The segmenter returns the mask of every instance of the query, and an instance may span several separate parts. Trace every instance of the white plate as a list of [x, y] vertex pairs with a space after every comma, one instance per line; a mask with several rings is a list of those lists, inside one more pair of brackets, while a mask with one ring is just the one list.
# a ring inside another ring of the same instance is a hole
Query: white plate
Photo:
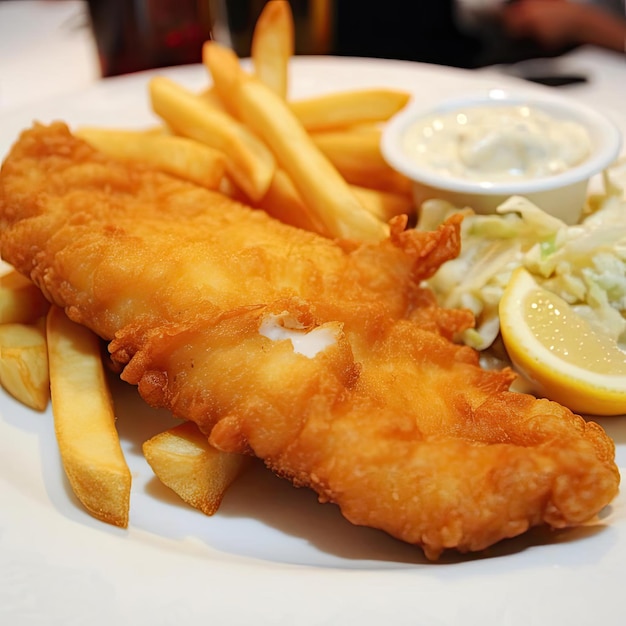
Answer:
[[[60, 465], [50, 411], [37, 415], [2, 393], [0, 402], [0, 623], [15, 626], [30, 624], [254, 624], [414, 624], [439, 625], [622, 624], [624, 574], [626, 570], [626, 502], [621, 495], [593, 526], [557, 533], [537, 529], [518, 539], [500, 544], [483, 555], [460, 558], [447, 557], [437, 564], [426, 562], [419, 551], [372, 530], [350, 526], [332, 505], [319, 505], [313, 493], [296, 489], [256, 467], [230, 489], [218, 514], [210, 519], [178, 502], [155, 478], [140, 453], [141, 442], [170, 425], [169, 416], [147, 410], [133, 389], [115, 384], [121, 440], [134, 477], [129, 530], [118, 530], [91, 518], [74, 499]], [[438, 99], [512, 83], [502, 78], [409, 63], [350, 59], [296, 58], [292, 68], [293, 94], [302, 95], [345, 88], [387, 85], [410, 90], [428, 106]], [[21, 129], [38, 120], [64, 119], [71, 124], [102, 124], [136, 127], [152, 123], [145, 90], [148, 73], [104, 81], [91, 89], [4, 117], [0, 122], [0, 154], [4, 154]], [[626, 420], [614, 418], [601, 421], [616, 442], [620, 468], [626, 461]], [[162, 71], [189, 87], [200, 88], [208, 81], [202, 67], [189, 67]]]

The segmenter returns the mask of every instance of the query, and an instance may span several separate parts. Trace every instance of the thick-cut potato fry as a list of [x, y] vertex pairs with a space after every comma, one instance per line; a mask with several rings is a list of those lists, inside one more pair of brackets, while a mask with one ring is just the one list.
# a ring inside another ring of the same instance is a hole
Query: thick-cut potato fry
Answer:
[[294, 53], [294, 29], [293, 16], [289, 2], [285, 0], [270, 0], [264, 7], [256, 23], [251, 44], [251, 54], [255, 75], [278, 95], [283, 98], [287, 98], [288, 86], [288, 70], [289, 60]]
[[328, 149], [331, 154], [335, 150], [340, 153], [345, 152], [353, 156], [357, 149], [364, 149], [369, 152], [377, 153], [382, 159], [382, 153], [380, 150], [380, 144], [382, 136], [382, 127], [375, 125], [357, 125], [348, 128], [335, 130], [311, 132], [311, 136], [314, 141], [321, 146]]
[[184, 501], [207, 515], [213, 515], [218, 509], [226, 490], [250, 463], [252, 459], [246, 456], [222, 452], [211, 446], [206, 438], [193, 422], [186, 422], [155, 436], [143, 444], [143, 454], [159, 480], [174, 491]]
[[259, 200], [267, 191], [275, 171], [275, 160], [270, 150], [251, 132], [242, 124], [223, 111], [211, 106], [206, 99], [189, 91], [165, 77], [156, 77], [150, 81], [149, 89], [153, 109], [176, 133], [203, 143], [224, 153], [226, 158], [226, 170], [240, 188], [252, 199]]
[[47, 312], [49, 304], [39, 289], [27, 278], [14, 270], [0, 277], [0, 324], [17, 323], [32, 323]]
[[373, 132], [382, 133], [382, 127], [380, 123], [376, 122], [357, 124], [349, 126], [339, 129], [330, 130], [326, 131], [310, 131], [322, 134], [329, 132], [341, 132], [358, 133], [356, 132], [375, 133]]
[[383, 222], [387, 222], [395, 216], [403, 214], [410, 215], [415, 213], [415, 206], [412, 198], [408, 195], [382, 191], [368, 188], [351, 185], [352, 190], [359, 199], [365, 208]]
[[386, 121], [400, 110], [408, 103], [411, 95], [406, 92], [383, 88], [367, 89], [331, 93], [319, 96], [290, 102], [289, 106], [306, 130], [311, 132], [318, 131], [340, 129], [354, 125], [366, 123]]
[[[245, 73], [240, 64], [239, 57], [231, 50], [226, 48], [215, 42], [206, 42], [203, 46], [203, 62], [210, 74], [216, 72], [219, 80], [219, 89], [216, 83], [213, 75], [213, 84], [208, 91], [214, 94], [221, 103], [222, 108], [230, 113], [236, 119], [241, 120], [236, 101], [231, 98], [224, 98], [223, 94], [236, 87], [240, 74]], [[216, 56], [212, 70], [209, 60], [210, 55]], [[211, 52], [211, 45], [215, 46], [213, 52]]]
[[408, 178], [391, 168], [384, 159], [380, 147], [381, 130], [377, 129], [352, 131], [335, 131], [312, 133], [311, 138], [315, 144], [337, 169], [347, 182], [354, 185], [411, 196], [412, 191], [412, 183]]
[[51, 396], [57, 442], [64, 468], [75, 495], [93, 516], [103, 521], [122, 527], [127, 527], [131, 485], [131, 475], [123, 454], [115, 425], [114, 411], [102, 363], [99, 340], [91, 331], [69, 320], [62, 309], [52, 306], [47, 317], [47, 329]]
[[[304, 128], [290, 110], [286, 102], [265, 85], [241, 70], [235, 70], [232, 58], [235, 53], [213, 42], [206, 42], [203, 49], [203, 59], [213, 77], [215, 86], [221, 98], [230, 101], [241, 119], [261, 137], [272, 150], [281, 166], [287, 173], [310, 208], [324, 226], [327, 236], [361, 240], [381, 240], [389, 234], [388, 226], [364, 209], [339, 173], [315, 145]], [[225, 66], [229, 70], [228, 75], [224, 70]]]
[[107, 129], [105, 128], [82, 127], [74, 133], [102, 152], [116, 159], [139, 161], [175, 176], [211, 189], [217, 189], [224, 175], [226, 159], [223, 153], [202, 143], [187, 138], [163, 133]]
[[172, 130], [164, 123], [160, 123], [153, 126], [147, 127], [137, 131], [149, 135], [173, 135]]
[[228, 110], [224, 103], [216, 92], [213, 86], [212, 86], [207, 89], [203, 90], [199, 95], [202, 100], [213, 109], [217, 109], [228, 114]]
[[302, 199], [289, 176], [283, 169], [278, 168], [268, 192], [260, 202], [255, 205], [273, 217], [284, 223], [309, 231], [324, 234], [325, 228], [316, 215]]
[[[254, 206], [262, 209], [271, 216], [283, 222], [302, 229], [314, 232], [323, 232], [323, 225], [318, 223], [315, 215], [310, 210], [300, 195], [285, 171], [279, 168], [265, 197]], [[406, 195], [387, 192], [351, 185], [350, 187], [365, 208], [380, 220], [386, 223], [393, 217], [403, 214], [412, 215], [415, 211], [412, 198]]]
[[45, 325], [41, 323], [31, 325], [16, 323], [0, 324], [0, 383], [4, 389], [23, 404], [36, 410], [42, 411], [47, 407], [50, 389]]

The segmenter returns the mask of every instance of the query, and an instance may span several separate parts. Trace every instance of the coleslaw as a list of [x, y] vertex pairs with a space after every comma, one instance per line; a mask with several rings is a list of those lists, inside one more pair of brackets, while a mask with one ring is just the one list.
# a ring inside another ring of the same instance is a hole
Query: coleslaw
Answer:
[[493, 215], [478, 215], [468, 208], [458, 208], [443, 200], [429, 200], [422, 205], [417, 228], [431, 231], [453, 213], [460, 212], [466, 215], [462, 225], [462, 249], [459, 257], [444, 264], [427, 283], [437, 296], [440, 306], [471, 309], [476, 318], [476, 327], [465, 331], [459, 339], [480, 351], [493, 345], [499, 334], [498, 304], [513, 271], [520, 266], [525, 267], [542, 286], [557, 294], [567, 302], [597, 330], [609, 336], [622, 347], [626, 346], [626, 156], [603, 173], [603, 192], [589, 198], [589, 211], [579, 224], [569, 226], [559, 219], [546, 213], [523, 197], [513, 196], [500, 205]]

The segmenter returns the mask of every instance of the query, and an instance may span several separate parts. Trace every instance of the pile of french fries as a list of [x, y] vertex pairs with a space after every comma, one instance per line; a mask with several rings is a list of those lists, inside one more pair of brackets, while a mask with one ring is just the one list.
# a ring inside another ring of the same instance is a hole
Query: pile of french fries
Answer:
[[[212, 86], [197, 94], [162, 76], [152, 79], [149, 86], [150, 105], [163, 122], [161, 127], [135, 131], [85, 127], [74, 131], [99, 150], [117, 159], [139, 162], [232, 197], [263, 210], [286, 223], [329, 237], [376, 241], [388, 236], [390, 218], [414, 211], [409, 181], [388, 166], [380, 153], [381, 124], [406, 105], [409, 94], [384, 88], [341, 92], [298, 101], [288, 100], [289, 62], [294, 52], [294, 26], [289, 1], [273, 0], [267, 3], [256, 25], [252, 45], [252, 72], [246, 72], [232, 51], [210, 40], [204, 46], [203, 61], [212, 79]], [[131, 477], [115, 426], [115, 411], [104, 373], [100, 342], [90, 331], [71, 322], [60, 308], [49, 305], [34, 284], [13, 270], [0, 278], [0, 384], [21, 403], [43, 412], [51, 400], [58, 445], [64, 468], [75, 494], [89, 512], [101, 520], [123, 527], [128, 525]], [[211, 516], [217, 510], [228, 487], [248, 466], [249, 458], [217, 451], [193, 423], [183, 423], [150, 439], [143, 446], [144, 456], [158, 478], [192, 506]]]
[[252, 72], [245, 71], [233, 51], [213, 41], [205, 42], [203, 60], [213, 84], [197, 94], [164, 77], [157, 77], [149, 82], [149, 98], [153, 110], [164, 122], [160, 127], [134, 131], [120, 131], [98, 128], [79, 128], [76, 133], [102, 151], [116, 158], [141, 161], [174, 175], [222, 192], [251, 206], [260, 208], [282, 221], [333, 238], [379, 240], [388, 235], [388, 221], [396, 215], [412, 213], [414, 209], [410, 181], [385, 163], [380, 150], [381, 125], [406, 105], [410, 97], [407, 92], [392, 89], [374, 88], [339, 92], [298, 100], [288, 99], [289, 62], [294, 50], [294, 26], [289, 1], [273, 0], [266, 4], [255, 27], [252, 46]]

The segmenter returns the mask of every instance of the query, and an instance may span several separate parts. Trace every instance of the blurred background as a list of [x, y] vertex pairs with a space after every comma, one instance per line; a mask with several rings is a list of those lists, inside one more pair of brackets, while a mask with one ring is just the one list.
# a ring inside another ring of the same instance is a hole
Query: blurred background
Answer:
[[[476, 36], [459, 29], [455, 19], [456, 4], [451, 0], [386, 0], [382, 2], [367, 0], [291, 0], [296, 26], [297, 54], [324, 54], [402, 59], [469, 67], [477, 56], [480, 44]], [[213, 11], [216, 22], [215, 35], [217, 39], [230, 37], [230, 44], [243, 56], [248, 56], [250, 44], [250, 25], [254, 24], [264, 5], [264, 0], [218, 0], [213, 3]]]
[[[479, 70], [498, 67], [513, 75], [548, 74], [559, 85], [593, 80], [602, 90], [603, 98], [617, 98], [625, 80], [626, 0], [289, 0], [296, 24], [296, 53], [401, 59]], [[100, 78], [153, 68], [200, 62], [202, 42], [211, 37], [234, 48], [242, 56], [248, 56], [253, 27], [266, 0], [0, 0], [0, 108], [14, 107], [28, 101], [87, 86]]]
[[[555, 57], [581, 44], [592, 44], [624, 52], [626, 37], [625, 0], [383, 0], [290, 0], [296, 27], [296, 53], [301, 54], [324, 54], [411, 60], [467, 68], [474, 68], [497, 63], [509, 63], [532, 58]], [[113, 75], [137, 70], [199, 61], [202, 42], [211, 36], [235, 49], [241, 57], [249, 56], [253, 28], [266, 0], [88, 0], [88, 6], [104, 75]]]
[[[626, 13], [624, 0], [386, 0], [382, 2], [367, 0], [290, 0], [297, 27], [298, 52], [303, 54], [320, 53], [410, 60], [469, 68], [539, 57], [554, 57], [578, 45], [589, 43], [624, 52], [626, 33]], [[251, 29], [264, 4], [264, 0], [214, 0], [212, 10], [216, 23], [214, 31], [216, 38], [227, 40], [243, 57], [249, 54]]]
[[[478, 64], [482, 45], [478, 34], [459, 27], [455, 14], [457, 6], [453, 0], [387, 0], [381, 3], [369, 0], [290, 0], [296, 31], [296, 54], [321, 54], [402, 59], [472, 68]], [[210, 36], [234, 49], [242, 57], [249, 56], [253, 28], [266, 0], [88, 0], [89, 13], [98, 48], [103, 75], [108, 76], [144, 69], [199, 61], [202, 42]]]

